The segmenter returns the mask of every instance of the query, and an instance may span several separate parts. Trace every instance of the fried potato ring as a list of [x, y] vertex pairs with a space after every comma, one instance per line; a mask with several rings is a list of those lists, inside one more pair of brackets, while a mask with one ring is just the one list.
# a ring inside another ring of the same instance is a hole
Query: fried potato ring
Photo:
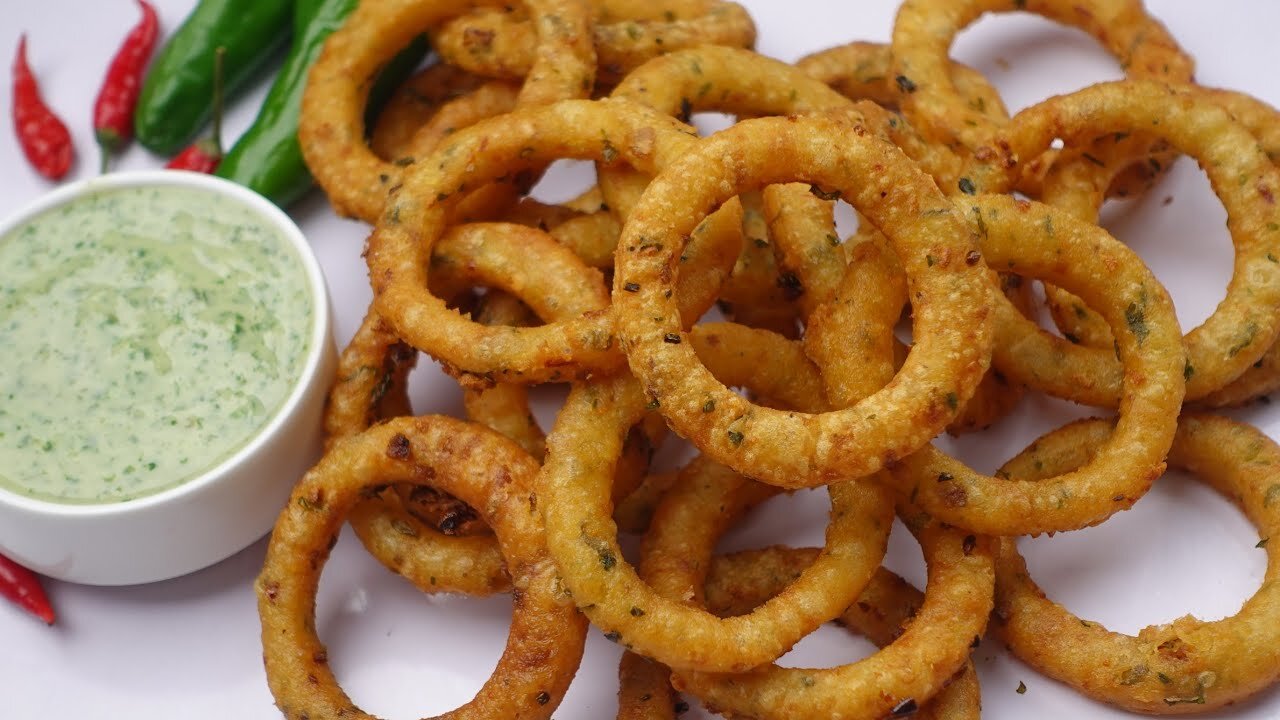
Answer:
[[[898, 10], [893, 29], [891, 74], [903, 112], [925, 134], [945, 144], [975, 153], [980, 158], [1005, 158], [1000, 146], [991, 142], [1002, 126], [982, 107], [972, 105], [954, 84], [948, 52], [957, 33], [987, 12], [1028, 11], [1093, 35], [1117, 60], [1130, 78], [1154, 78], [1168, 82], [1191, 82], [1194, 64], [1159, 21], [1149, 15], [1140, 0], [1087, 0], [1072, 2], [1045, 0], [905, 0]], [[1145, 164], [1151, 147], [1146, 142], [1134, 142], [1134, 153], [1120, 160], [1126, 165], [1135, 160]], [[1003, 189], [979, 184], [980, 190], [993, 191]]]
[[[774, 596], [796, 579], [820, 552], [814, 548], [795, 549], [776, 546], [715, 557], [707, 574], [705, 603], [710, 610], [721, 616], [742, 615]], [[921, 606], [924, 595], [906, 581], [880, 567], [858, 598], [836, 621], [850, 630], [866, 637], [880, 647], [887, 646], [901, 635]], [[675, 695], [670, 683], [670, 671], [661, 664], [627, 651], [620, 662], [619, 720], [675, 720]], [[971, 663], [966, 663], [962, 671], [927, 702], [904, 701], [899, 706], [915, 720], [978, 720], [980, 716], [980, 691], [977, 674]]]
[[587, 625], [558, 584], [554, 564], [548, 561], [539, 513], [531, 501], [537, 463], [510, 441], [476, 425], [441, 416], [396, 419], [338, 443], [297, 485], [272, 534], [264, 567], [256, 583], [268, 682], [279, 708], [288, 716], [372, 718], [355, 706], [337, 683], [315, 628], [315, 597], [321, 571], [346, 514], [368, 492], [389, 483], [431, 484], [469, 502], [495, 531], [519, 593], [514, 596], [511, 632], [496, 670], [472, 701], [440, 718], [549, 718], [561, 701], [581, 658]]
[[[816, 368], [809, 362], [800, 345], [774, 332], [730, 322], [709, 322], [695, 325], [688, 336], [700, 360], [720, 381], [732, 386], [761, 388], [776, 401], [784, 406], [807, 408], [826, 408], [821, 379]], [[623, 530], [641, 532], [648, 527], [651, 514], [663, 495], [677, 480], [676, 472], [648, 476], [641, 485], [618, 503], [614, 510], [614, 520]]]
[[[1269, 563], [1260, 588], [1235, 615], [1209, 623], [1187, 615], [1170, 623], [1146, 627], [1135, 637], [1106, 630], [1100, 623], [1082, 620], [1047, 598], [1031, 579], [1013, 538], [1001, 539], [997, 565], [997, 631], [1013, 652], [1030, 665], [1096, 699], [1138, 712], [1166, 714], [1198, 713], [1236, 703], [1280, 680], [1280, 557], [1273, 543], [1266, 546]], [[1169, 457], [1169, 465], [1186, 469], [1240, 507], [1264, 539], [1280, 536], [1280, 504], [1273, 501], [1280, 462], [1280, 446], [1255, 428], [1223, 417], [1200, 414], [1183, 414]], [[1069, 424], [1043, 437], [1001, 469], [1020, 483], [1067, 471], [1087, 461], [1109, 434], [1109, 422], [1090, 420]]]
[[[711, 544], [749, 510], [779, 493], [779, 489], [749, 480], [698, 455], [679, 470], [677, 480], [659, 502], [649, 529], [643, 539], [640, 560], [636, 568], [639, 576], [661, 596], [697, 607], [706, 607], [700, 574], [697, 582], [686, 583], [685, 573], [674, 567], [689, 561], [697, 563], [704, 574], [710, 562], [713, 548], [703, 552], [699, 549], [710, 540]], [[651, 706], [651, 698], [673, 696], [670, 669], [628, 650], [619, 662], [619, 716], [674, 718], [673, 709]], [[706, 524], [698, 527], [688, 543], [669, 553], [652, 553], [645, 550], [655, 538], [671, 543], [681, 541], [680, 533], [659, 529], [676, 525], [683, 529], [690, 515], [705, 516]], [[746, 615], [773, 596], [765, 596], [739, 614]], [[791, 577], [792, 583], [801, 576], [803, 568]], [[709, 503], [715, 507], [712, 512], [702, 512]], [[784, 591], [788, 583], [777, 589]]]
[[598, 186], [592, 186], [589, 191], [561, 205], [548, 204], [526, 196], [502, 219], [544, 229], [592, 268], [613, 268], [613, 250], [618, 246], [618, 235], [622, 230], [622, 226], [610, 211]]
[[411, 154], [409, 148], [413, 135], [435, 115], [440, 107], [469, 93], [488, 81], [445, 63], [435, 63], [421, 70], [408, 79], [394, 91], [379, 114], [369, 135], [369, 147], [380, 157], [388, 161]]
[[[973, 639], [983, 635], [992, 606], [995, 578], [991, 539], [972, 536], [921, 516], [909, 514], [903, 517], [921, 544], [929, 570], [927, 589], [922, 603], [902, 633], [879, 638], [888, 641], [879, 652], [862, 660], [831, 668], [784, 668], [774, 664], [733, 675], [674, 671], [673, 686], [698, 697], [721, 713], [764, 720], [799, 717], [839, 717], [851, 720], [878, 720], [935, 697], [968, 663]], [[709, 534], [695, 530], [716, 510], [702, 503], [705, 512], [692, 514], [688, 522], [669, 527], [656, 518], [646, 538], [646, 551], [652, 556], [665, 553], [670, 561], [663, 566], [682, 580], [670, 588], [702, 584], [714, 544], [672, 537], [684, 533]]]
[[[1197, 88], [1194, 92], [1223, 107], [1256, 138], [1260, 148], [1273, 162], [1280, 158], [1280, 111], [1251, 96], [1228, 90]], [[1280, 347], [1273, 345], [1262, 357], [1226, 386], [1199, 399], [1196, 404], [1205, 407], [1221, 407], [1241, 404], [1280, 388]], [[1045, 288], [1046, 301], [1055, 323], [1064, 334], [1084, 345], [1111, 348], [1112, 341], [1109, 329], [1101, 319], [1070, 293], [1050, 286]], [[1101, 168], [1079, 164], [1054, 168], [1046, 187], [1053, 195], [1046, 200], [1056, 204], [1067, 204], [1079, 208], [1082, 214], [1093, 215], [1100, 204], [1100, 194], [1097, 188], [1108, 181]]]
[[[882, 234], [873, 230], [866, 238], [847, 241], [848, 267], [834, 296], [822, 304], [806, 319], [805, 352], [821, 367], [826, 391], [834, 407], [846, 407], [884, 386], [905, 359], [908, 349], [892, 335], [906, 301], [905, 276]], [[1011, 385], [997, 368], [991, 367], [973, 394], [947, 428], [948, 433], [957, 434], [985, 428], [1009, 412], [1022, 396], [1022, 387]], [[1032, 299], [1020, 277], [1006, 274], [1000, 278], [1001, 290], [1020, 312], [1029, 313]]]
[[[492, 537], [471, 537], [464, 533], [442, 532], [436, 519], [452, 512], [475, 512], [461, 502], [450, 498], [435, 512], [416, 501], [416, 492], [401, 492], [399, 497], [387, 493], [359, 503], [348, 520], [371, 556], [425, 592], [457, 592], [480, 597], [511, 590], [499, 547]], [[695, 327], [691, 336], [708, 368], [731, 384], [751, 384], [768, 389], [785, 402], [808, 407], [823, 402], [816, 370], [809, 365], [797, 345], [770, 333], [748, 329], [731, 323], [708, 323]], [[660, 475], [645, 477], [656, 445], [661, 441], [666, 426], [652, 413], [626, 433], [613, 484], [614, 517], [619, 526], [631, 532], [643, 531], [660, 496], [674, 481], [674, 477]], [[513, 422], [522, 435], [541, 452], [534, 456], [540, 460], [545, 449], [543, 437], [529, 413], [522, 386], [500, 384], [479, 393], [490, 393], [505, 389], [518, 395], [506, 397], [508, 416], [496, 417], [489, 411], [471, 418], [501, 432]], [[497, 319], [508, 321], [518, 319], [509, 306]], [[526, 421], [531, 428], [519, 427]]]
[[[423, 119], [415, 125], [412, 134], [402, 140], [399, 136], [400, 128], [393, 127], [389, 123], [398, 122], [408, 124], [417, 118], [382, 114], [370, 144], [379, 155], [393, 161], [406, 157], [412, 157], [417, 149], [435, 148], [449, 135], [480, 120], [509, 112], [516, 106], [519, 90], [517, 86], [499, 81], [491, 81], [474, 88], [439, 105], [429, 117]], [[386, 118], [386, 124], [381, 123], [381, 118]], [[385, 154], [379, 147], [385, 145]]]
[[[586, 267], [569, 252], [540, 231], [520, 225], [475, 223], [452, 228], [433, 249], [433, 276], [450, 271], [453, 282], [502, 288], [524, 299], [541, 318], [554, 321], [607, 307], [607, 294], [599, 272]], [[350, 525], [374, 558], [427, 592], [460, 592], [473, 595], [485, 595], [510, 589], [497, 547], [491, 538], [450, 537], [457, 528], [439, 526], [438, 517], [455, 518], [475, 514], [464, 505], [457, 509], [446, 502], [440, 512], [421, 508], [415, 493], [402, 493], [402, 503], [387, 495], [361, 503], [351, 514]], [[486, 388], [465, 390], [465, 403], [472, 418], [532, 448], [537, 459], [543, 455], [543, 436], [530, 412], [524, 388], [498, 384]], [[640, 484], [666, 427], [655, 418], [630, 431], [627, 436], [615, 483], [615, 496], [620, 499]], [[500, 296], [497, 314], [484, 315], [485, 304], [480, 306], [477, 318], [482, 323], [501, 321], [517, 324], [526, 314], [513, 297]], [[540, 269], [536, 274], [521, 271], [529, 265]]]
[[879, 535], [888, 527], [890, 511], [889, 497], [873, 483], [840, 483], [829, 488], [833, 508], [824, 552], [805, 574], [784, 593], [747, 616], [722, 620], [703, 610], [664, 597], [640, 579], [617, 545], [617, 528], [611, 518], [608, 488], [621, 437], [618, 430], [634, 422], [644, 411], [644, 400], [637, 382], [623, 374], [608, 381], [575, 384], [548, 438], [548, 458], [538, 479], [538, 499], [546, 524], [548, 545], [570, 593], [595, 624], [621, 644], [673, 667], [729, 671], [745, 670], [778, 657], [809, 630], [839, 614], [877, 565], [884, 546], [869, 547], [860, 539]]
[[892, 378], [895, 370], [895, 341], [893, 330], [907, 301], [906, 277], [885, 238], [878, 234], [874, 238], [858, 244], [849, 251], [849, 262], [837, 289], [806, 318], [806, 332], [803, 342], [806, 355], [820, 367], [826, 393], [833, 407], [842, 408], [849, 407], [878, 391]]
[[348, 344], [340, 354], [334, 384], [328, 395], [324, 413], [325, 445], [327, 450], [335, 441], [362, 431], [381, 419], [412, 414], [407, 393], [407, 376], [416, 364], [418, 351], [403, 343], [371, 308]]
[[[351, 525], [372, 554], [391, 569], [431, 590], [483, 595], [505, 590], [505, 583], [493, 584], [503, 574], [496, 545], [480, 552], [477, 541], [446, 538], [439, 535], [471, 535], [473, 512], [460, 502], [407, 492], [402, 493], [403, 507], [389, 496], [363, 503], [352, 514]], [[433, 250], [433, 278], [450, 271], [452, 285], [480, 284], [505, 288], [531, 297], [536, 310], [548, 318], [567, 317], [607, 306], [608, 298], [600, 274], [581, 265], [576, 258], [542, 232], [515, 224], [473, 224], [454, 227]], [[402, 344], [376, 314], [370, 314], [340, 359], [341, 367], [356, 366], [356, 371], [341, 372], [331, 392], [326, 419], [330, 442], [363, 430], [378, 419], [411, 414], [404, 391], [405, 377], [418, 352]], [[502, 425], [492, 413], [474, 418], [497, 430], [511, 430], [514, 438], [525, 442], [540, 455], [541, 431], [524, 425], [530, 421], [527, 404], [517, 418]], [[489, 403], [524, 403], [523, 391], [490, 388], [466, 391], [470, 394], [492, 392]], [[524, 261], [532, 261], [551, 272], [528, 276], [517, 267]], [[383, 411], [373, 399], [385, 396], [398, 398], [393, 415]], [[459, 573], [442, 572], [439, 567], [457, 564]], [[390, 363], [382, 376], [369, 372]], [[483, 407], [480, 400], [472, 400], [472, 408]], [[380, 518], [379, 507], [391, 515]], [[455, 558], [437, 563], [435, 557]], [[423, 522], [411, 521], [409, 514]]]
[[1280, 342], [1277, 342], [1256, 362], [1240, 376], [1222, 388], [1195, 401], [1195, 405], [1206, 408], [1221, 408], [1239, 406], [1267, 396], [1280, 389]]
[[[661, 9], [645, 7], [652, 3], [626, 3], [613, 8], [598, 7], [593, 36], [598, 58], [600, 83], [613, 84], [644, 62], [666, 53], [697, 45], [721, 45], [751, 48], [756, 40], [755, 25], [747, 11], [737, 3], [714, 0], [684, 0]], [[483, 76], [513, 80], [523, 78], [533, 63], [536, 38], [530, 27], [529, 12], [508, 8], [480, 8], [449, 21], [432, 33], [433, 47], [444, 61]]]
[[[468, 418], [502, 434], [519, 445], [541, 464], [545, 454], [545, 436], [529, 406], [527, 387], [521, 385], [496, 382], [491, 388], [463, 388], [463, 405]], [[527, 326], [537, 321], [536, 315], [519, 299], [505, 292], [490, 290], [479, 300], [472, 317], [483, 325]]]
[[[706, 604], [712, 611], [722, 615], [743, 614], [780, 590], [806, 568], [818, 551], [812, 548], [795, 549], [775, 546], [714, 557], [706, 582]], [[890, 571], [880, 567], [859, 597], [836, 621], [850, 630], [866, 637], [879, 647], [888, 646], [897, 639], [912, 622], [925, 598], [923, 594], [909, 583]], [[971, 663], [966, 663], [962, 671], [926, 703], [916, 703], [920, 709], [909, 714], [910, 703], [901, 704], [902, 712], [917, 720], [977, 720], [980, 716], [980, 691], [977, 674]]]
[[[768, 186], [762, 193], [763, 208], [783, 271], [779, 283], [795, 295], [807, 327], [806, 350], [826, 371], [834, 407], [846, 407], [872, 391], [864, 388], [852, 396], [841, 383], [878, 383], [876, 390], [892, 377], [898, 350], [904, 358], [907, 350], [896, 345], [892, 332], [906, 298], [901, 267], [890, 253], [868, 257], [866, 243], [841, 244], [832, 216], [833, 202], [814, 196], [804, 184]], [[1006, 412], [1020, 399], [1022, 389], [1008, 385], [998, 370], [991, 369], [947, 430], [956, 433], [986, 427]], [[869, 276], [851, 281], [847, 276], [846, 264], [866, 261], [877, 268]], [[1020, 309], [1028, 310], [1031, 296], [1023, 289], [1001, 286]], [[879, 245], [887, 243], [868, 221], [859, 225]], [[878, 364], [887, 374], [871, 371]], [[848, 348], [851, 335], [855, 344]]]
[[[1150, 82], [1130, 81], [1097, 85], [1067, 96], [1051, 99], [1018, 114], [1009, 129], [1008, 146], [1020, 157], [1032, 157], [1048, 146], [1055, 136], [1069, 140], [1144, 128], [1198, 159], [1228, 213], [1228, 226], [1235, 248], [1234, 271], [1223, 300], [1203, 323], [1186, 334], [1187, 399], [1195, 400], [1226, 385], [1259, 359], [1280, 333], [1280, 264], [1270, 258], [1277, 256], [1273, 228], [1280, 228], [1280, 211], [1273, 196], [1280, 188], [1280, 173], [1250, 134], [1218, 105], [1195, 94]], [[1012, 379], [1061, 397], [1092, 405], [1115, 406], [1123, 379], [1121, 369], [1110, 348], [1088, 348], [1037, 334], [1043, 348], [1036, 367], [1020, 362], [997, 350], [994, 362]], [[1033, 330], [1024, 324], [1025, 335], [1014, 341], [1025, 345]]]
[[[892, 58], [890, 45], [881, 43], [853, 42], [807, 55], [795, 62], [798, 69], [831, 87], [846, 97], [855, 100], [867, 99], [888, 108], [897, 108], [900, 96], [891, 75]], [[1008, 122], [1008, 112], [998, 92], [981, 73], [961, 63], [952, 61], [949, 71], [951, 80], [957, 92], [971, 109], [988, 117], [995, 122]]]
[[[784, 487], [806, 487], [869, 474], [925, 445], [951, 420], [986, 371], [990, 342], [991, 289], [973, 230], [927, 176], [907, 161], [894, 146], [869, 134], [856, 114], [751, 119], [706, 139], [653, 181], [624, 228], [615, 265], [614, 311], [630, 367], [671, 426], [711, 458], [755, 478]], [[852, 407], [818, 415], [777, 411], [750, 403], [714, 379], [699, 363], [684, 338], [670, 294], [686, 235], [708, 212], [736, 194], [769, 184], [805, 180], [826, 194], [839, 192], [888, 236], [906, 270], [914, 308], [917, 343], [890, 385]]]
[[614, 254], [622, 226], [609, 211], [598, 211], [570, 219], [550, 229], [550, 234], [556, 241], [570, 249], [589, 266], [600, 268], [612, 268]]
[[[474, 510], [451, 498], [429, 498], [420, 503], [417, 493], [405, 491], [398, 497], [388, 494], [357, 504], [348, 521], [373, 558], [428, 592], [459, 592], [480, 597], [510, 589], [498, 547], [491, 537], [465, 537], [475, 530], [464, 522], [474, 517]], [[518, 225], [477, 223], [453, 227], [435, 247], [432, 258], [434, 276], [449, 272], [452, 284], [496, 286], [529, 298], [534, 311], [547, 319], [571, 317], [606, 307], [609, 299], [600, 274], [582, 265], [571, 253], [540, 231]], [[329, 428], [347, 435], [364, 429], [378, 417], [372, 405], [362, 402], [371, 379], [364, 374], [344, 375], [330, 394]], [[489, 412], [473, 418], [498, 431], [508, 430], [541, 451], [541, 432], [532, 420], [523, 391], [501, 386], [465, 391], [469, 394], [492, 393], [487, 402], [523, 408], [510, 420]], [[385, 343], [395, 335], [381, 323], [368, 328], [369, 320], [343, 355], [342, 363], [371, 367], [369, 358], [385, 354]], [[628, 453], [631, 483], [636, 483], [647, 466], [647, 453], [638, 469], [634, 458]], [[527, 261], [548, 272], [526, 273], [520, 270]], [[487, 406], [475, 397], [467, 405], [472, 412]], [[390, 359], [399, 360], [406, 351], [397, 343]], [[395, 377], [403, 396], [403, 372]], [[365, 407], [365, 414], [354, 416], [359, 407]], [[398, 369], [410, 363], [399, 361], [394, 367]], [[409, 349], [408, 355], [416, 359], [416, 351]]]
[[[374, 305], [404, 340], [462, 371], [504, 381], [537, 382], [561, 380], [621, 366], [624, 358], [614, 343], [613, 312], [603, 312], [532, 328], [485, 328], [455, 314], [428, 291], [425, 270], [432, 245], [445, 228], [449, 205], [465, 190], [562, 157], [620, 160], [653, 172], [687, 150], [695, 141], [679, 122], [636, 105], [617, 101], [565, 101], [488, 120], [459, 132], [427, 162], [412, 168], [369, 240], [366, 256], [375, 295]], [[732, 215], [733, 234], [694, 233], [677, 301], [692, 319], [707, 309], [738, 253], [740, 216]]]
[[[750, 52], [728, 48], [701, 48], [674, 53], [651, 61], [628, 76], [615, 91], [614, 96], [632, 99], [673, 115], [711, 109], [741, 114], [788, 114], [851, 106], [847, 100], [820, 84], [809, 82], [791, 67]], [[806, 317], [831, 297], [845, 269], [828, 202], [812, 196], [804, 184], [765, 188], [762, 211], [770, 218], [769, 227], [783, 263], [792, 266], [778, 274], [777, 284], [786, 292], [783, 298], [799, 301]], [[638, 185], [646, 182], [638, 174], [615, 170], [601, 170], [601, 182], [607, 194], [618, 194], [618, 184]], [[870, 106], [862, 105], [893, 135], [901, 123]], [[909, 136], [900, 129], [894, 139], [903, 140]], [[841, 361], [840, 353], [834, 353], [833, 361]]]
[[753, 328], [730, 322], [706, 322], [694, 326], [689, 332], [688, 339], [698, 358], [717, 379], [729, 386], [749, 388], [786, 406], [811, 410], [825, 409], [827, 405], [818, 369], [807, 358], [800, 343], [764, 329]]
[[[386, 162], [377, 157], [364, 142], [363, 111], [371, 78], [396, 52], [423, 31], [474, 7], [473, 0], [447, 0], [425, 3], [414, 0], [373, 0], [360, 3], [342, 26], [330, 36], [309, 75], [299, 127], [299, 140], [306, 163], [338, 214], [376, 223], [386, 204], [389, 190], [400, 184], [403, 168], [415, 160], [409, 155], [396, 162]], [[589, 15], [585, 0], [525, 0], [539, 19], [535, 26], [539, 37], [535, 62], [520, 93], [520, 103], [533, 104], [586, 95], [593, 83], [596, 59], [591, 45]]]
[[799, 314], [792, 297], [792, 292], [777, 266], [760, 192], [739, 195], [743, 210], [743, 244], [742, 251], [720, 293], [719, 306], [730, 320], [747, 326], [764, 328], [790, 338], [796, 337], [800, 331], [797, 323]]
[[[447, 495], [440, 495], [441, 508], [424, 519], [422, 504], [414, 499], [412, 491], [425, 486], [405, 487], [398, 486], [361, 499], [350, 511], [346, 519], [369, 554], [386, 568], [401, 576], [426, 593], [458, 593], [474, 597], [484, 597], [511, 591], [511, 579], [498, 541], [472, 508], [460, 499]], [[439, 520], [458, 510], [470, 514], [483, 531], [473, 530], [466, 534], [442, 534], [436, 525]]]
[[[717, 46], [705, 46], [672, 53], [653, 59], [627, 76], [612, 93], [612, 97], [630, 99], [676, 117], [685, 118], [692, 112], [713, 111], [741, 116], [788, 115], [851, 107], [853, 102], [790, 65], [747, 50]], [[857, 109], [867, 118], [864, 124], [890, 139], [943, 184], [953, 186], [963, 170], [962, 159], [944, 147], [928, 142], [900, 116], [871, 103], [856, 103]], [[610, 187], [610, 174], [601, 172], [601, 183], [611, 206], [632, 206], [619, 200], [619, 190]], [[633, 180], [640, 187], [631, 191], [637, 198], [645, 181]]]
[[[725, 47], [698, 47], [657, 57], [629, 74], [614, 91], [612, 96], [635, 101], [667, 114], [685, 119], [693, 112], [715, 111], [741, 115], [780, 115], [850, 107], [852, 102], [820, 83], [809, 79], [787, 64], [744, 50]], [[744, 193], [744, 240], [742, 253], [720, 297], [733, 319], [792, 335], [796, 334], [794, 300], [806, 301], [803, 291], [794, 284], [795, 276], [778, 268], [768, 236], [771, 231], [763, 217], [769, 214], [758, 193]], [[651, 179], [643, 173], [627, 168], [601, 168], [598, 172], [602, 189], [611, 205], [631, 208]], [[795, 188], [781, 193], [793, 203], [797, 203]], [[807, 186], [801, 192], [808, 197]]]
[[[946, 428], [948, 433], [954, 436], [986, 429], [1008, 415], [1020, 402], [1025, 392], [1024, 386], [1011, 383], [1000, 369], [993, 365], [983, 377], [973, 395], [962, 407], [959, 414]], [[1035, 311], [1035, 301], [1028, 284], [1015, 274], [998, 274], [998, 283], [1002, 292], [1016, 310], [1029, 318]]]
[[[992, 266], [1053, 282], [1076, 292], [1105, 316], [1116, 334], [1118, 353], [1125, 372], [1116, 432], [1088, 465], [1045, 481], [1011, 481], [985, 476], [929, 445], [889, 470], [897, 482], [924, 510], [947, 523], [987, 535], [1019, 535], [1075, 529], [1097, 523], [1138, 501], [1164, 469], [1164, 458], [1174, 434], [1183, 395], [1185, 357], [1171, 299], [1136, 254], [1101, 229], [1054, 208], [1005, 196], [986, 195], [956, 200], [980, 228], [983, 252]], [[1018, 312], [1005, 297], [996, 298], [996, 352], [1020, 356], [1019, 363], [1031, 367], [1026, 344], [1011, 326], [1030, 325], [1033, 339], [1050, 336]]]
[[593, 186], [591, 190], [581, 196], [561, 205], [543, 203], [531, 197], [524, 198], [502, 219], [545, 229], [561, 244], [569, 248], [589, 266], [602, 269], [612, 268], [614, 253], [621, 226], [603, 199], [597, 187]]
[[[991, 544], [914, 515], [905, 517], [923, 545], [930, 570], [930, 591], [912, 626], [881, 653], [866, 660], [830, 669], [815, 670], [760, 666], [746, 673], [728, 675], [677, 671], [671, 676], [676, 687], [699, 697], [719, 712], [754, 718], [812, 717], [881, 718], [907, 703], [921, 703], [936, 694], [967, 661], [973, 637], [982, 636], [992, 605], [994, 574]], [[716, 544], [725, 530], [744, 512], [779, 491], [748, 480], [700, 455], [681, 472], [682, 478], [662, 500], [645, 535], [638, 572], [658, 592], [668, 598], [705, 605], [703, 590]], [[752, 613], [757, 604], [748, 604], [741, 615]], [[837, 493], [844, 483], [828, 488]], [[937, 642], [939, 634], [951, 642]]]

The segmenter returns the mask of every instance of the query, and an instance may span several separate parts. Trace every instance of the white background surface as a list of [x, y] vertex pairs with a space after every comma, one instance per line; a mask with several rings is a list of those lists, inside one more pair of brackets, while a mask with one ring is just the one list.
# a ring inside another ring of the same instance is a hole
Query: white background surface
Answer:
[[[211, 569], [174, 581], [130, 588], [98, 588], [48, 583], [61, 618], [49, 629], [5, 603], [0, 603], [0, 718], [278, 718], [263, 677], [252, 583], [265, 549], [261, 542]], [[1172, 475], [1132, 510], [1097, 528], [1023, 543], [1032, 571], [1048, 592], [1076, 613], [1126, 633], [1189, 613], [1211, 620], [1230, 614], [1259, 586], [1265, 565], [1257, 534], [1227, 502], [1187, 478]], [[432, 715], [455, 707], [477, 691], [502, 649], [510, 601], [425, 597], [365, 557], [358, 544], [343, 538], [323, 579], [318, 619], [334, 668], [359, 705], [391, 719]], [[28, 32], [30, 60], [50, 102], [71, 126], [81, 155], [72, 177], [91, 177], [98, 164], [89, 124], [92, 104], [105, 65], [138, 15], [130, 0], [3, 0], [0, 57], [9, 62], [20, 31]], [[1108, 211], [1108, 227], [1142, 253], [1172, 292], [1185, 327], [1199, 323], [1222, 296], [1231, 265], [1223, 212], [1192, 162], [1185, 161], [1145, 200]], [[960, 37], [953, 54], [988, 74], [1015, 110], [1051, 94], [1120, 75], [1116, 65], [1085, 35], [1025, 15], [986, 19]], [[1239, 0], [1209, 4], [1191, 0], [1150, 0], [1149, 7], [1196, 58], [1200, 82], [1245, 90], [1280, 105], [1275, 29], [1280, 26], [1280, 3]], [[896, 0], [741, 0], [758, 20], [760, 52], [786, 59], [851, 40], [888, 40]], [[987, 639], [974, 655], [981, 671], [985, 718], [1128, 718], [1128, 714], [1087, 701], [1020, 664]], [[340, 347], [354, 330], [370, 298], [360, 249], [367, 227], [335, 218], [318, 192], [291, 210], [319, 254], [334, 298]], [[1044, 430], [1081, 411], [1033, 397], [991, 433], [947, 445], [988, 472]], [[810, 491], [765, 508], [725, 542], [726, 550], [778, 542], [820, 543], [825, 509], [823, 494]], [[617, 649], [593, 631], [581, 672], [556, 717], [565, 720], [614, 717]], [[51, 187], [26, 165], [12, 137], [9, 90], [0, 93], [0, 214], [8, 214]], [[867, 644], [826, 628], [800, 644], [783, 663], [817, 665], [847, 662], [867, 652]], [[460, 413], [459, 392], [427, 361], [412, 381], [418, 411]], [[1257, 720], [1280, 718], [1280, 692], [1273, 690], [1242, 706], [1207, 717]], [[922, 583], [920, 552], [904, 532], [891, 540], [889, 566]], [[225, 139], [230, 142], [251, 119], [266, 85], [231, 106]], [[188, 0], [157, 0], [166, 34], [174, 29], [193, 4]], [[1277, 436], [1280, 413], [1261, 406], [1238, 413]], [[163, 162], [134, 147], [115, 168], [157, 168]], [[705, 717], [695, 705], [688, 718]]]

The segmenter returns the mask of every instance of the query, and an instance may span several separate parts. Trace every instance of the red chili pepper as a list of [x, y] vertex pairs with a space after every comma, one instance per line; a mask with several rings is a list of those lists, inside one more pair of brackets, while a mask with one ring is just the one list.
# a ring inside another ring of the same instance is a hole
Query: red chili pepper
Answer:
[[219, 47], [215, 50], [213, 71], [214, 75], [212, 106], [212, 129], [210, 137], [197, 140], [169, 161], [165, 168], [185, 170], [208, 174], [214, 173], [224, 155], [220, 137], [223, 106], [223, 66], [225, 55], [225, 48]]
[[133, 137], [133, 118], [146, 65], [158, 39], [159, 25], [156, 10], [145, 0], [137, 0], [142, 12], [142, 18], [127, 36], [111, 63], [95, 103], [93, 123], [97, 140], [102, 150], [102, 170], [106, 169], [108, 155], [121, 149]]
[[215, 138], [203, 138], [193, 143], [171, 159], [165, 166], [169, 169], [187, 170], [201, 173], [210, 174], [216, 170], [222, 158], [222, 149]]
[[12, 111], [15, 128], [21, 147], [32, 166], [45, 177], [54, 180], [61, 179], [69, 171], [74, 155], [74, 149], [69, 131], [63, 122], [47, 106], [41, 96], [37, 82], [27, 61], [26, 52], [26, 36], [21, 35], [12, 70], [13, 76], [13, 106]]
[[51, 625], [55, 623], [55, 614], [41, 585], [39, 577], [35, 573], [0, 554], [0, 594], [14, 602]]

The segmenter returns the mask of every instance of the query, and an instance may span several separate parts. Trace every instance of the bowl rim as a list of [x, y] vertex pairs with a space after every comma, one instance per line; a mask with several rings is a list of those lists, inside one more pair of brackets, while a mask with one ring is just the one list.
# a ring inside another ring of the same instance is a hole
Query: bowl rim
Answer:
[[167, 489], [134, 499], [92, 503], [65, 503], [22, 495], [0, 486], [0, 503], [20, 511], [42, 516], [102, 519], [148, 511], [195, 495], [231, 476], [278, 436], [299, 410], [317, 376], [324, 360], [332, 324], [327, 283], [320, 265], [303, 232], [291, 217], [265, 197], [239, 184], [214, 176], [190, 171], [165, 169], [155, 170], [121, 171], [69, 183], [47, 193], [0, 220], [0, 239], [40, 214], [94, 192], [135, 187], [184, 187], [230, 198], [258, 215], [264, 222], [278, 230], [302, 265], [313, 305], [311, 329], [306, 357], [287, 397], [251, 438], [219, 463], [200, 474]]

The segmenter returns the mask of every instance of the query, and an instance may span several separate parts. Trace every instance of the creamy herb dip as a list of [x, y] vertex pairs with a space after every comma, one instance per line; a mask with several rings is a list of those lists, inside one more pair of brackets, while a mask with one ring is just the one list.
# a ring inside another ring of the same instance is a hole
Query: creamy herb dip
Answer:
[[309, 349], [314, 309], [304, 264], [285, 236], [254, 211], [230, 198], [181, 186], [107, 188], [51, 209], [0, 237], [0, 486], [25, 496], [65, 503], [111, 503], [153, 494], [193, 479], [233, 454], [273, 418], [298, 380]]

